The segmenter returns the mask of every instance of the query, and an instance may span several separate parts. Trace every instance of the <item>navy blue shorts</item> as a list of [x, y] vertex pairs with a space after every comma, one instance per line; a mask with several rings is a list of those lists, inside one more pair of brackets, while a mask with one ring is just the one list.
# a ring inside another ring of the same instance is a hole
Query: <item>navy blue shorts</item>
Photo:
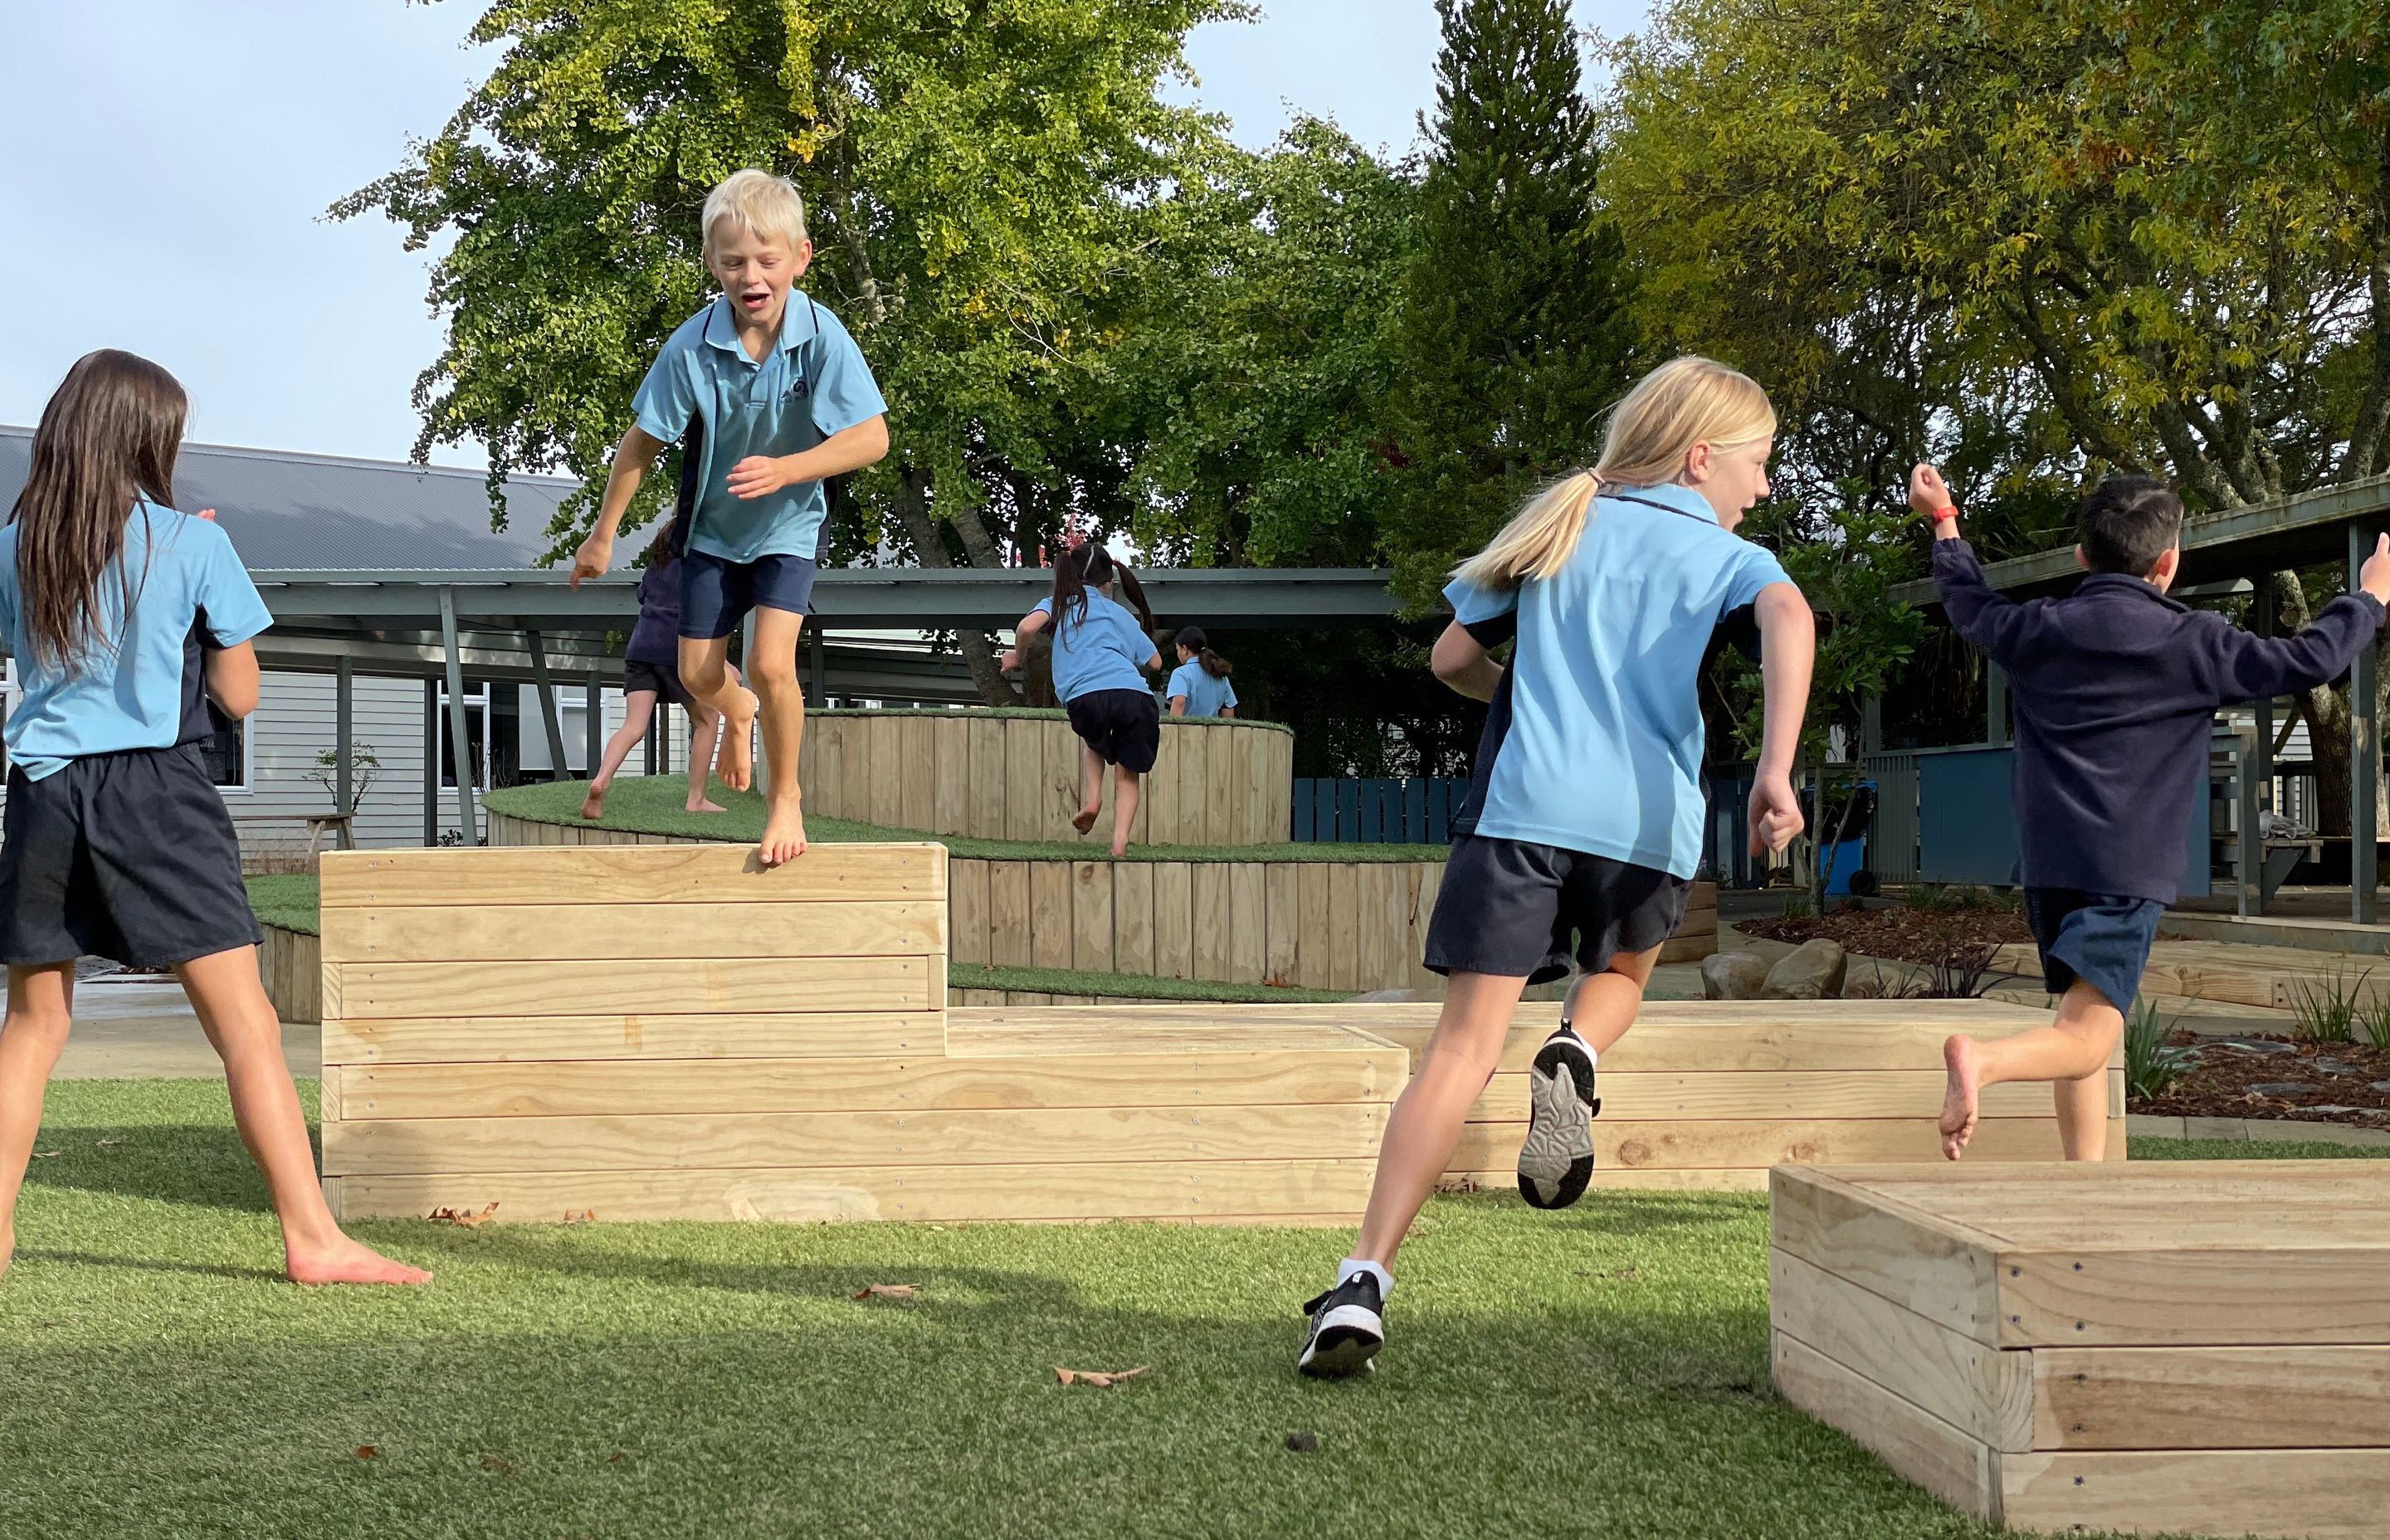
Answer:
[[2078, 980], [2093, 988], [2124, 1014], [2132, 1009], [2165, 905], [2150, 899], [2093, 894], [2073, 889], [2026, 888], [2024, 894], [2026, 917], [2041, 955], [2046, 991], [2062, 995]]
[[1548, 982], [1568, 976], [1572, 957], [1588, 973], [1605, 970], [1616, 956], [1651, 950], [1668, 939], [1681, 922], [1690, 892], [1690, 882], [1667, 872], [1565, 848], [1497, 837], [1462, 835], [1454, 841], [1426, 938], [1424, 966], [1439, 974], [1468, 972]]
[[819, 567], [814, 558], [790, 555], [766, 555], [748, 563], [734, 562], [708, 553], [690, 550], [682, 557], [680, 564], [681, 606], [678, 635], [685, 639], [709, 640], [726, 637], [737, 631], [751, 610], [762, 607], [803, 616], [810, 613], [812, 593]]

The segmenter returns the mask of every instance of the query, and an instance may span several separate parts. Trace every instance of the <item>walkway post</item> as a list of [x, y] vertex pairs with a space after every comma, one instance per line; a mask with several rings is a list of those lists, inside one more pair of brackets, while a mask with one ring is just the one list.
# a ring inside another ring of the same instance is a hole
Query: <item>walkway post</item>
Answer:
[[343, 653], [336, 661], [336, 812], [353, 815], [353, 762], [352, 757], [353, 682], [352, 660]]
[[422, 769], [424, 825], [424, 845], [428, 848], [438, 845], [439, 825], [439, 776], [437, 714], [438, 709], [438, 686], [432, 678], [427, 676], [424, 682], [423, 745], [420, 762]]
[[[2350, 674], [2351, 712], [2351, 852], [2352, 918], [2357, 924], [2372, 925], [2378, 918], [2377, 802], [2382, 763], [2377, 714], [2378, 645], [2369, 641], [2358, 652]], [[2371, 552], [2375, 532], [2361, 520], [2348, 526], [2348, 583], [2351, 589], [2357, 588], [2363, 561]]]
[[458, 629], [453, 588], [443, 584], [439, 591], [445, 681], [449, 699], [450, 758], [456, 778], [464, 843], [469, 848], [481, 844], [480, 822], [475, 799], [471, 745], [468, 735]]
[[540, 703], [543, 725], [550, 756], [552, 779], [566, 779], [568, 766], [558, 700], [545, 649], [543, 635], [538, 630], [526, 632], [536, 689]]
[[593, 661], [591, 672], [585, 683], [585, 775], [591, 778], [595, 777], [602, 763], [604, 737], [602, 685]]

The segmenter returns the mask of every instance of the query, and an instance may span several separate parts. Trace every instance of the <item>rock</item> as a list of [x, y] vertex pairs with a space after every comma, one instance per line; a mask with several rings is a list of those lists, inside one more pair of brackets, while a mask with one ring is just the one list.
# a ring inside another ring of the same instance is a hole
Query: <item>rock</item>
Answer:
[[2251, 1085], [2248, 1089], [2252, 1094], [2274, 1097], [2295, 1097], [2316, 1093], [2320, 1088], [2311, 1084], [2302, 1083], [2268, 1083]]
[[1743, 1000], [1759, 998], [1771, 973], [1767, 962], [1757, 955], [1744, 952], [1716, 953], [1703, 960], [1700, 968], [1705, 998], [1712, 1000]]
[[1829, 939], [1817, 938], [1804, 943], [1769, 969], [1759, 997], [1769, 999], [1826, 999], [1841, 997], [1847, 969], [1847, 956], [1843, 947]]
[[2230, 1038], [2223, 1040], [2222, 1046], [2249, 1053], [2271, 1055], [2295, 1054], [2297, 1050], [2294, 1044], [2260, 1039]]
[[2326, 1105], [2310, 1105], [2303, 1110], [2314, 1114], [2342, 1114], [2358, 1112], [2365, 1110], [2355, 1107], [2332, 1104]]
[[2372, 1082], [2371, 1087], [2374, 1092], [2390, 1093], [2390, 1080]]
[[2329, 1058], [2319, 1057], [2314, 1060], [2314, 1067], [2318, 1072], [2333, 1075], [2345, 1074], [2352, 1072], [2351, 1066], [2342, 1061]]

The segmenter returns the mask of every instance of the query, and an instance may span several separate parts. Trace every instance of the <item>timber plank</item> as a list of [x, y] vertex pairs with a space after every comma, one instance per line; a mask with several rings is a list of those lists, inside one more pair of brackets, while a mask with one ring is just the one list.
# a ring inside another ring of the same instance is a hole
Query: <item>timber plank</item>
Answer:
[[1192, 978], [1210, 980], [1227, 979], [1230, 918], [1228, 868], [1220, 863], [1193, 863], [1189, 865], [1191, 914]]
[[1339, 863], [1328, 866], [1328, 988], [1359, 990], [1359, 943], [1358, 873], [1353, 864]]
[[912, 830], [935, 830], [938, 776], [936, 723], [928, 717], [907, 715], [893, 718], [900, 759], [900, 795], [897, 827]]
[[1029, 862], [1029, 948], [1032, 966], [1068, 969], [1072, 965], [1073, 938], [1071, 864], [1056, 861]]
[[413, 1018], [401, 1020], [330, 1019], [323, 1023], [323, 1060], [328, 1065], [466, 1062], [530, 1063], [593, 1059], [896, 1058], [939, 1051], [944, 1036], [942, 1018], [927, 1012], [875, 1011], [846, 1013], [808, 1011], [779, 1014], [706, 1013], [690, 1015], [626, 1014], [603, 1016]]
[[974, 836], [992, 839], [1007, 838], [1005, 808], [1004, 719], [973, 717], [967, 725], [968, 829]]
[[2004, 1514], [2011, 1527], [2054, 1530], [2085, 1529], [2301, 1536], [2313, 1540], [2380, 1540], [2384, 1510], [2390, 1510], [2390, 1449], [2268, 1449], [2178, 1452], [2049, 1452], [2004, 1456], [2000, 1474]]
[[1154, 971], [1158, 977], [1185, 979], [1194, 977], [1194, 938], [1192, 869], [1187, 862], [1152, 863], [1154, 889]]
[[1002, 722], [1005, 737], [1005, 788], [1007, 837], [1015, 840], [1039, 840], [1048, 837], [1043, 820], [1041, 723], [1028, 719], [1011, 719]]
[[[1639, 1122], [1611, 1118], [1604, 1079], [1604, 1111], [1593, 1127], [1598, 1170], [1764, 1170], [1785, 1161], [1863, 1160], [1923, 1161], [1941, 1159], [1936, 1127], [1931, 1115], [1914, 1118], [1694, 1120]], [[2058, 1161], [2062, 1152], [2054, 1119], [2046, 1112], [2037, 1117], [1993, 1117], [1981, 1120], [1975, 1148], [1995, 1160]], [[1525, 1119], [1489, 1120], [1471, 1115], [1453, 1158], [1454, 1169], [1497, 1167], [1515, 1161], [1528, 1126]]]
[[623, 1014], [766, 1013], [799, 1002], [821, 1011], [930, 1009], [932, 1002], [931, 957], [814, 957], [796, 967], [782, 959], [660, 959], [633, 957], [604, 965], [584, 962], [356, 963], [327, 965], [328, 987], [337, 987], [341, 1018], [452, 1017], [463, 1004], [497, 1016], [585, 1015], [599, 1005]]
[[932, 843], [816, 844], [799, 860], [768, 869], [759, 866], [755, 846], [706, 843], [660, 848], [636, 846], [488, 847], [457, 849], [328, 852], [322, 856], [321, 902], [325, 908], [446, 905], [468, 893], [476, 905], [595, 904], [861, 902], [944, 898], [944, 847]]
[[949, 920], [950, 924], [949, 955], [957, 962], [983, 964], [990, 962], [990, 862], [958, 859], [949, 862]]
[[[1690, 1073], [1608, 1070], [1606, 1058], [1600, 1082], [1602, 1123], [1761, 1120], [1776, 1123], [1851, 1120], [1935, 1121], [1944, 1103], [1946, 1079], [1939, 1072], [1905, 1071], [1840, 1072], [1781, 1071], [1770, 1072], [1723, 1071]], [[2049, 1087], [2037, 1083], [2010, 1083], [1985, 1087], [1978, 1101], [1984, 1118], [2054, 1122]], [[1476, 1120], [1524, 1122], [1528, 1116], [1528, 1082], [1524, 1073], [1497, 1073], [1471, 1113]]]
[[2045, 1347], [2008, 1355], [2032, 1361], [2034, 1446], [2045, 1449], [2165, 1449], [2377, 1447], [2390, 1444], [2390, 1344], [2363, 1345], [2150, 1348]]
[[1227, 970], [1221, 977], [1228, 981], [1258, 983], [1266, 978], [1266, 867], [1260, 864], [1240, 862], [1227, 866], [1227, 932], [1225, 960]]
[[852, 903], [569, 905], [456, 905], [332, 909], [321, 918], [326, 956], [334, 962], [568, 961], [610, 962], [627, 958], [769, 957], [918, 955], [945, 951], [947, 905], [929, 899]]
[[989, 879], [989, 962], [1005, 966], [1030, 966], [1033, 956], [1031, 939], [1031, 863], [1021, 861], [996, 861], [988, 863]]
[[1114, 921], [1114, 868], [1110, 863], [1078, 862], [1068, 866], [1070, 886], [1072, 967], [1080, 970], [1111, 972], [1115, 968]]
[[[1317, 863], [1304, 863], [1297, 866], [1297, 903], [1295, 924], [1296, 985], [1311, 988], [1331, 988], [1329, 899], [1329, 866]], [[1433, 1012], [1427, 1016], [1427, 1025], [1433, 1027]]]
[[1291, 984], [1296, 973], [1297, 877], [1295, 866], [1289, 863], [1273, 863], [1263, 866], [1264, 930], [1263, 982], [1278, 984]]
[[1154, 867], [1147, 862], [1119, 862], [1112, 865], [1114, 923], [1114, 966], [1119, 972], [1150, 977], [1155, 972], [1155, 904]]
[[1998, 1345], [1998, 1293], [1994, 1273], [1997, 1240], [1839, 1180], [1830, 1170], [1780, 1164], [1769, 1178], [1772, 1245], [1920, 1315], [1986, 1345]]
[[1981, 1518], [1999, 1521], [1999, 1469], [1989, 1445], [1780, 1330], [1772, 1338], [1773, 1380], [1787, 1402], [1874, 1450], [1895, 1471], [1945, 1502]]
[[1317, 1106], [923, 1110], [893, 1111], [428, 1119], [339, 1123], [323, 1128], [324, 1170], [334, 1175], [591, 1170], [651, 1171], [728, 1167], [817, 1169], [845, 1166], [1064, 1162], [1282, 1160], [1368, 1157], [1375, 1154], [1387, 1110], [1383, 1104], [1351, 1103]]

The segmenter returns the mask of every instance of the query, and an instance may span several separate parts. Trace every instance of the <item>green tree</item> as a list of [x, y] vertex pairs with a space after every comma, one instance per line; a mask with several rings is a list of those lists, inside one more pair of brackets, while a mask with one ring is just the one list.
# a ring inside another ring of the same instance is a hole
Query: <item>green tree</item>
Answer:
[[[2281, 7], [2252, 0], [1989, 1], [1670, 0], [1643, 37], [1620, 45], [1606, 186], [1640, 263], [1641, 293], [1679, 339], [1742, 356], [1794, 404], [1796, 432], [1826, 415], [1859, 428], [1852, 445], [1803, 444], [1823, 481], [1862, 481], [1886, 503], [1901, 459], [1968, 442], [1974, 457], [1959, 487], [1971, 507], [2009, 495], [2046, 528], [2057, 487], [2118, 467], [2170, 473], [2195, 507], [2228, 507], [2390, 469], [2390, 363], [2377, 324], [2390, 287], [2390, 18], [2355, 0]], [[2307, 699], [2324, 803], [2345, 807], [2346, 699], [2324, 689]], [[2304, 620], [2306, 597], [2294, 576], [2275, 577], [2289, 619]]]
[[1394, 437], [1405, 470], [1390, 529], [1399, 594], [1418, 606], [1430, 603], [1452, 564], [1481, 546], [1538, 483], [1587, 460], [1599, 439], [1599, 417], [1626, 387], [1633, 346], [1618, 232], [1598, 214], [1596, 118], [1582, 93], [1579, 48], [1565, 0], [1436, 0], [1443, 28], [1430, 156], [1420, 197], [1420, 245], [1407, 281], [1399, 331]]
[[[696, 222], [704, 193], [730, 170], [758, 165], [790, 176], [807, 195], [817, 260], [803, 286], [854, 330], [890, 399], [893, 453], [854, 489], [863, 528], [849, 547], [900, 544], [922, 565], [1000, 565], [1007, 557], [992, 508], [1036, 520], [1088, 489], [1053, 457], [1059, 445], [1097, 465], [1085, 402], [1119, 332], [1112, 319], [1156, 199], [1213, 125], [1157, 97], [1193, 24], [1245, 13], [1239, 0], [500, 0], [477, 23], [474, 41], [506, 46], [493, 75], [402, 168], [334, 206], [339, 218], [379, 210], [406, 228], [410, 250], [455, 237], [434, 272], [430, 300], [447, 323], [447, 341], [415, 390], [425, 424], [417, 449], [476, 437], [489, 447], [495, 519], [502, 476], [512, 470], [562, 468], [594, 483], [562, 508], [548, 533], [563, 547], [585, 531], [631, 394], [664, 336], [710, 295]], [[964, 632], [957, 644], [989, 700], [1011, 699], [985, 634]]]

